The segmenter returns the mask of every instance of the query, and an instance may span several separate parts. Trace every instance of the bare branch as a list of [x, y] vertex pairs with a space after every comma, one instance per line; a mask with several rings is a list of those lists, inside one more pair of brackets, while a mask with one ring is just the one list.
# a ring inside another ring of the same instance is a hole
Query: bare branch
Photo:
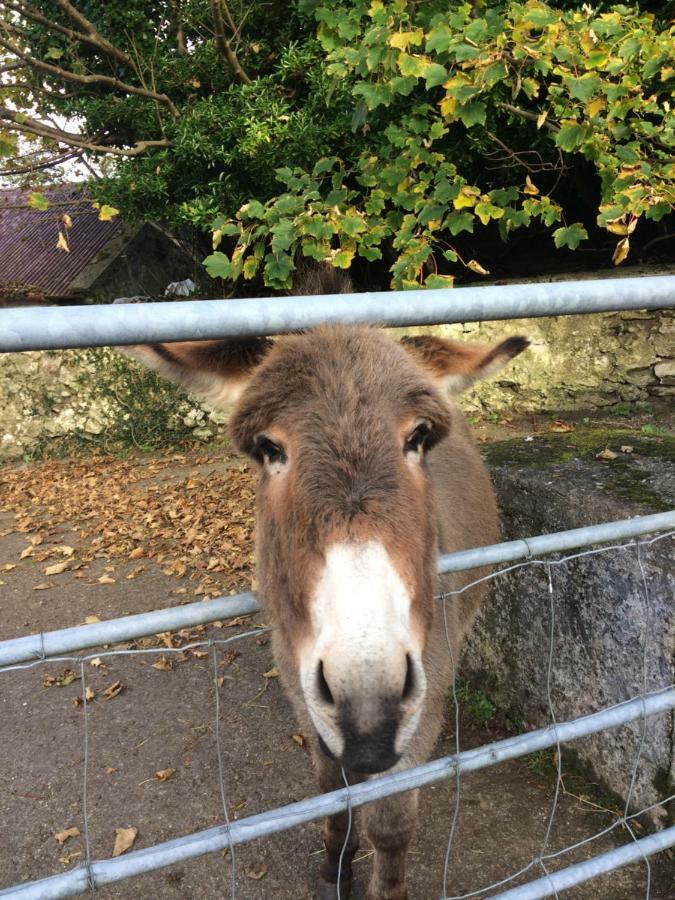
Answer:
[[[529, 112], [511, 104], [498, 101], [497, 106], [521, 118], [524, 118], [536, 122], [538, 121], [539, 117], [536, 113]], [[545, 120], [542, 126], [553, 132], [558, 132], [561, 128], [556, 124]]]
[[74, 147], [98, 154], [110, 154], [122, 157], [135, 157], [152, 147], [167, 147], [172, 144], [168, 139], [139, 141], [129, 148], [125, 148], [101, 144], [85, 136], [76, 134], [52, 127], [15, 111], [2, 107], [0, 111], [0, 119], [11, 123], [13, 130], [23, 133], [45, 138], [70, 147]]
[[228, 18], [231, 22], [231, 16], [224, 0], [211, 0], [212, 17], [214, 22], [216, 45], [220, 54], [225, 57], [235, 79], [239, 82], [245, 84], [252, 84], [251, 80], [241, 66], [237, 56], [231, 46], [225, 35], [224, 21], [223, 16], [223, 8], [226, 9]]
[[97, 84], [104, 85], [128, 94], [133, 94], [150, 99], [159, 104], [165, 105], [174, 116], [178, 117], [178, 111], [169, 97], [165, 94], [158, 93], [126, 83], [115, 77], [103, 75], [86, 75], [74, 73], [59, 66], [47, 63], [32, 56], [27, 52], [22, 50], [12, 39], [11, 35], [15, 33], [13, 26], [3, 22], [5, 37], [0, 39], [0, 45], [33, 68], [47, 72], [64, 80], [86, 85]]
[[0, 176], [12, 176], [31, 173], [39, 170], [43, 170], [57, 166], [70, 160], [80, 158], [82, 151], [77, 151], [64, 154], [41, 163], [32, 163], [12, 169], [8, 169], [0, 170]]
[[70, 18], [84, 31], [87, 36], [86, 40], [120, 62], [128, 66], [138, 75], [139, 73], [133, 60], [126, 54], [117, 48], [109, 41], [104, 36], [100, 34], [91, 21], [83, 15], [67, 0], [56, 0], [57, 3]]

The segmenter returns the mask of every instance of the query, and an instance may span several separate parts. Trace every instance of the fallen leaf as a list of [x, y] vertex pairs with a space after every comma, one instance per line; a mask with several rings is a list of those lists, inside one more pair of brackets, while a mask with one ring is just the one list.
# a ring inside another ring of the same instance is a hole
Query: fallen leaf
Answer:
[[47, 583], [40, 583], [40, 584], [33, 586], [33, 590], [45, 590], [49, 589], [53, 586]]
[[129, 554], [129, 559], [139, 559], [145, 555], [145, 551], [141, 547], [137, 547], [132, 550]]
[[575, 426], [573, 423], [557, 420], [552, 422], [549, 427], [549, 431], [559, 433], [566, 433], [575, 431]]
[[103, 584], [113, 584], [116, 580], [105, 574], [97, 579], [98, 583]]
[[105, 771], [107, 775], [111, 775], [115, 774], [118, 770], [117, 768], [113, 767], [106, 767]]
[[609, 461], [613, 460], [617, 458], [618, 454], [606, 447], [605, 449], [598, 453], [595, 458], [597, 459]]
[[173, 668], [171, 660], [170, 662], [165, 656], [161, 656], [159, 660], [152, 664], [152, 667], [161, 671], [168, 671]]
[[139, 830], [133, 826], [128, 828], [116, 828], [116, 836], [112, 856], [116, 857], [121, 855], [132, 847], [136, 839]]
[[267, 679], [271, 679], [279, 677], [279, 672], [276, 666], [264, 673], [263, 672], [263, 677]]
[[68, 560], [63, 562], [57, 563], [47, 567], [43, 573], [49, 576], [63, 573], [69, 566]]
[[253, 880], [258, 881], [262, 879], [267, 874], [268, 870], [268, 866], [264, 863], [253, 869], [249, 869], [246, 871], [247, 877]]
[[34, 546], [30, 545], [23, 550], [20, 555], [20, 559], [24, 559], [32, 555], [34, 551]]
[[116, 696], [122, 691], [124, 687], [120, 681], [115, 681], [106, 689], [105, 689], [103, 693], [106, 700], [112, 699]]
[[102, 661], [100, 657], [97, 657], [90, 661], [90, 665], [93, 667], [97, 668], [104, 667], [105, 663]]
[[71, 704], [77, 708], [82, 707], [84, 703], [82, 696], [79, 695], [71, 699]]
[[17, 567], [18, 564], [15, 564], [7, 563], [2, 566], [3, 571], [10, 571]]
[[197, 658], [199, 659], [203, 659], [208, 658], [209, 654], [208, 651], [196, 650], [192, 650], [192, 655]]
[[238, 655], [238, 651], [231, 649], [224, 652], [222, 661], [220, 665], [223, 667], [230, 667]]
[[43, 543], [43, 537], [40, 533], [28, 536], [30, 541], [33, 546], [37, 546]]
[[76, 859], [83, 856], [83, 851], [72, 851], [59, 858], [59, 860], [64, 866], [70, 865], [71, 862]]
[[634, 452], [634, 448], [632, 446], [628, 445], [622, 445], [620, 448], [621, 452], [626, 454], [630, 454]]
[[95, 699], [96, 694], [94, 689], [90, 687], [86, 687], [85, 694], [86, 700], [89, 701]]
[[99, 617], [94, 615], [90, 615], [85, 617], [85, 624], [89, 625], [98, 623], [101, 621]]
[[306, 743], [306, 738], [301, 734], [292, 734], [292, 740], [301, 747], [304, 747]]
[[144, 571], [145, 567], [144, 565], [139, 565], [132, 570], [126, 577], [127, 580], [132, 580], [136, 578]]
[[70, 249], [66, 238], [63, 232], [59, 229], [58, 237], [56, 245], [57, 248], [65, 251], [70, 253]]
[[69, 839], [80, 835], [80, 831], [78, 827], [72, 827], [66, 830], [53, 834], [57, 842], [62, 845]]
[[164, 782], [170, 779], [175, 775], [177, 770], [174, 768], [166, 768], [168, 769], [160, 770], [155, 772], [155, 779], [160, 782]]

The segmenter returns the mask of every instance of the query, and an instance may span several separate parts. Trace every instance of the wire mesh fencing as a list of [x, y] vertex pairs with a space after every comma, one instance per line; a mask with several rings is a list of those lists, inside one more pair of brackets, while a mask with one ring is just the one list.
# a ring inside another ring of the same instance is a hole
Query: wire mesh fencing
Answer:
[[[254, 611], [257, 607], [251, 594], [17, 639], [0, 643], [0, 675], [63, 660], [79, 668], [81, 684], [83, 766], [81, 773], [81, 818], [85, 849], [84, 863], [64, 873], [0, 890], [0, 897], [42, 900], [69, 896], [225, 848], [231, 857], [229, 893], [236, 900], [238, 889], [236, 846], [345, 810], [349, 812], [384, 797], [440, 782], [454, 784], [454, 802], [447, 811], [447, 838], [437, 893], [446, 900], [493, 896], [516, 900], [545, 897], [636, 860], [645, 862], [645, 898], [651, 898], [651, 856], [675, 843], [675, 826], [641, 838], [635, 827], [641, 815], [668, 808], [675, 796], [665, 796], [642, 809], [635, 809], [636, 784], [646, 748], [649, 717], [670, 714], [675, 707], [675, 683], [648, 684], [649, 633], [643, 632], [639, 654], [640, 690], [635, 696], [581, 717], [562, 720], [554, 700], [557, 595], [556, 572], [580, 559], [609, 553], [624, 554], [641, 574], [644, 604], [650, 605], [649, 585], [640, 555], [650, 543], [669, 540], [675, 535], [675, 512], [617, 523], [610, 523], [441, 557], [440, 571], [456, 571], [489, 564], [514, 563], [482, 579], [498, 579], [525, 567], [536, 567], [546, 574], [541, 606], [548, 614], [548, 651], [545, 680], [549, 725], [470, 750], [462, 750], [458, 692], [453, 688], [452, 706], [455, 723], [455, 753], [414, 768], [383, 775], [358, 784], [346, 784], [338, 790], [245, 818], [235, 819], [228, 795], [228, 761], [223, 751], [221, 731], [221, 693], [217, 684], [216, 654], [222, 646], [260, 633], [260, 629], [225, 639], [200, 640], [179, 648], [144, 649], [119, 647], [89, 655], [78, 652], [96, 646]], [[90, 817], [90, 785], [92, 735], [85, 664], [93, 658], [166, 654], [197, 648], [210, 654], [214, 692], [215, 767], [222, 820], [218, 826], [108, 859], [92, 859]], [[248, 300], [187, 302], [99, 307], [4, 310], [0, 315], [0, 352], [284, 333], [330, 322], [377, 322], [384, 325], [428, 324], [671, 307], [675, 276], [647, 278], [466, 288], [458, 290]], [[551, 805], [538, 852], [515, 870], [506, 872], [497, 880], [454, 895], [449, 885], [461, 865], [455, 849], [461, 828], [466, 774], [548, 748], [555, 748], [557, 772]], [[639, 722], [639, 735], [623, 812], [606, 828], [568, 846], [555, 847], [554, 827], [561, 802], [563, 744], [632, 722]], [[563, 865], [569, 855], [621, 830], [627, 839], [622, 846], [579, 863]], [[585, 546], [601, 541], [616, 541], [611, 545], [551, 558], [543, 556]], [[446, 623], [448, 606], [460, 592], [445, 592], [436, 598]], [[665, 531], [654, 538], [636, 540], [637, 535]]]
[[[627, 565], [634, 564], [640, 573], [644, 604], [649, 605], [650, 593], [641, 553], [652, 544], [673, 539], [675, 529], [649, 538], [588, 549], [555, 558], [530, 557], [487, 575], [477, 581], [494, 580], [527, 567], [544, 571], [546, 587], [541, 603], [548, 613], [548, 640], [545, 693], [548, 699], [550, 725], [471, 750], [461, 750], [460, 704], [453, 678], [452, 706], [454, 714], [455, 753], [415, 768], [381, 776], [351, 786], [344, 772], [345, 788], [242, 819], [233, 818], [227, 790], [227, 767], [221, 740], [221, 698], [218, 683], [217, 651], [224, 646], [270, 629], [259, 627], [225, 639], [208, 638], [174, 648], [114, 648], [93, 654], [45, 657], [1, 668], [0, 673], [30, 669], [48, 662], [67, 662], [79, 668], [81, 687], [83, 762], [81, 778], [81, 816], [85, 853], [84, 863], [68, 872], [0, 891], [0, 897], [33, 898], [43, 900], [94, 891], [98, 887], [211, 852], [230, 850], [229, 894], [235, 900], [238, 892], [237, 846], [346, 809], [350, 818], [358, 807], [394, 794], [442, 781], [454, 783], [454, 802], [447, 810], [448, 835], [438, 893], [444, 900], [467, 900], [474, 897], [504, 897], [514, 900], [558, 895], [564, 889], [639, 859], [645, 862], [645, 898], [651, 898], [651, 855], [675, 844], [675, 826], [645, 837], [639, 837], [634, 826], [641, 816], [668, 808], [675, 795], [666, 796], [642, 809], [634, 809], [633, 797], [636, 779], [644, 753], [648, 718], [675, 709], [675, 684], [649, 685], [647, 681], [649, 634], [643, 635], [640, 661], [641, 694], [607, 708], [570, 721], [559, 721], [552, 698], [556, 641], [556, 571], [579, 560], [611, 553], [625, 555]], [[94, 860], [91, 853], [88, 774], [91, 766], [90, 731], [85, 663], [97, 658], [183, 653], [196, 648], [209, 652], [214, 692], [215, 767], [222, 814], [222, 825], [110, 859]], [[461, 863], [453, 854], [461, 823], [463, 775], [547, 748], [555, 748], [557, 773], [547, 822], [538, 853], [515, 871], [506, 873], [498, 880], [457, 895], [449, 889], [454, 874]], [[554, 847], [552, 837], [562, 789], [563, 743], [637, 720], [641, 733], [630, 771], [630, 781], [622, 814], [606, 827], [569, 846]], [[559, 868], [569, 854], [619, 831], [630, 839], [624, 845], [580, 863]], [[459, 590], [443, 592], [436, 598], [447, 625], [447, 605], [477, 582], [472, 582]], [[451, 643], [446, 630], [448, 648], [453, 666]], [[541, 877], [519, 884], [525, 878], [537, 874]]]

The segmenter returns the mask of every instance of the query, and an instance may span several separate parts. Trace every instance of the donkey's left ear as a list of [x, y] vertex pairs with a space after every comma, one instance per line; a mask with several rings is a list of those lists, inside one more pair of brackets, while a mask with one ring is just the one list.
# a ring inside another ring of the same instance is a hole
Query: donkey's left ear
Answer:
[[530, 341], [523, 336], [514, 336], [506, 339], [495, 345], [466, 343], [429, 336], [405, 337], [401, 340], [402, 346], [414, 357], [416, 361], [444, 386], [448, 393], [455, 395], [465, 391], [478, 381], [494, 375], [506, 366], [512, 358], [518, 355], [529, 346]]

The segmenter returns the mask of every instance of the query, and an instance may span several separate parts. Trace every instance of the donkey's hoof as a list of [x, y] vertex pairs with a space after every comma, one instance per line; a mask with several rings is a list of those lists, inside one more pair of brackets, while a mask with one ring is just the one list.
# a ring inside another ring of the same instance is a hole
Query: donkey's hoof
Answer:
[[328, 881], [320, 876], [317, 880], [317, 885], [316, 900], [339, 900], [349, 900], [351, 892], [352, 879], [342, 879], [340, 885], [340, 891], [338, 896], [338, 886], [336, 882]]

